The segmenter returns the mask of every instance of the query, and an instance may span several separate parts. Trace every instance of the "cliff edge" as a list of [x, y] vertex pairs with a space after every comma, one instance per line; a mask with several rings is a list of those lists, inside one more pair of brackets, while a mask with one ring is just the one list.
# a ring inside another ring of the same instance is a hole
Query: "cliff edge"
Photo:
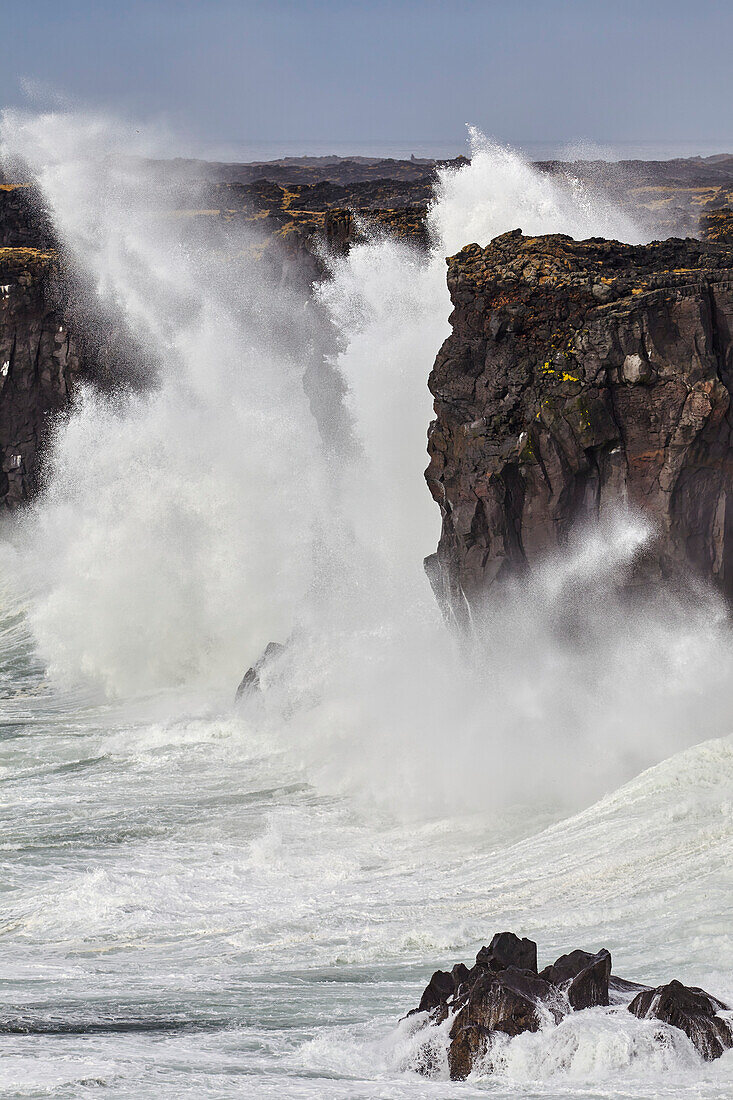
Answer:
[[733, 497], [730, 406], [733, 354], [733, 245], [676, 239], [636, 247], [599, 239], [578, 242], [562, 235], [531, 238], [517, 230], [493, 240], [485, 249], [473, 243], [448, 260], [448, 283], [453, 304], [452, 333], [440, 349], [429, 379], [436, 415], [429, 432], [427, 483], [443, 514], [439, 550], [425, 564], [443, 608], [462, 623], [494, 582], [527, 569], [544, 553], [564, 544], [573, 528], [626, 504], [650, 518], [656, 533], [645, 555], [644, 569], [658, 578], [673, 578], [689, 568], [712, 581], [728, 596], [733, 595]]

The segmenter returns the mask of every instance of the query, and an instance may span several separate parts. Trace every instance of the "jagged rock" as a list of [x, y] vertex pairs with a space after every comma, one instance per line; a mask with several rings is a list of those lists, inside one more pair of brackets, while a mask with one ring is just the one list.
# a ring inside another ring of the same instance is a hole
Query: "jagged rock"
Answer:
[[733, 210], [730, 205], [725, 204], [703, 212], [700, 218], [700, 235], [704, 239], [721, 243], [733, 244]]
[[246, 671], [237, 689], [235, 698], [239, 700], [261, 690], [261, 674], [264, 668], [280, 655], [285, 648], [281, 643], [270, 642], [257, 662]]
[[490, 1032], [498, 1031], [513, 1036], [529, 1031], [538, 1031], [541, 1019], [538, 1004], [552, 999], [552, 987], [534, 973], [511, 966], [499, 971], [484, 969], [484, 973], [475, 980], [455, 1018], [450, 1034], [449, 1062], [452, 1078], [461, 1079], [470, 1072], [471, 1059], [484, 1052]]
[[611, 954], [603, 948], [597, 955], [578, 950], [562, 956], [553, 964], [542, 971], [539, 976], [553, 985], [563, 987], [571, 1007], [575, 1010], [596, 1006], [607, 1006], [609, 1002], [609, 983], [611, 975]]
[[478, 1024], [469, 1023], [458, 1030], [451, 1041], [448, 1052], [449, 1073], [452, 1080], [465, 1080], [469, 1075], [478, 1059], [484, 1055], [487, 1049], [490, 1038], [490, 1032]]
[[537, 974], [537, 944], [526, 938], [521, 939], [511, 932], [502, 932], [494, 935], [489, 946], [481, 949], [478, 953], [476, 959], [476, 964], [496, 971], [511, 967], [531, 971]]
[[716, 1014], [727, 1007], [702, 989], [687, 987], [675, 979], [668, 984], [641, 992], [629, 1003], [628, 1010], [638, 1017], [658, 1019], [684, 1031], [703, 1058], [710, 1061], [719, 1058], [724, 1051], [733, 1048], [733, 1028], [730, 1022]]
[[[688, 988], [675, 981], [655, 989], [611, 975], [611, 955], [605, 948], [594, 954], [578, 949], [562, 956], [537, 974], [535, 943], [508, 933], [497, 933], [489, 946], [481, 949], [471, 970], [459, 963], [449, 972], [436, 970], [424, 992], [418, 1008], [409, 1013], [428, 1012], [427, 1026], [442, 1024], [451, 1016], [448, 1057], [451, 1079], [464, 1080], [488, 1050], [494, 1033], [499, 1032], [512, 1037], [557, 1023], [569, 1012], [609, 1007], [609, 989], [615, 994], [613, 1012], [619, 1011], [616, 1005], [626, 1003], [629, 1011], [639, 1018], [654, 1018], [684, 1030], [702, 1056], [711, 1061], [733, 1046], [733, 1024], [717, 1014], [727, 1007], [702, 989]], [[531, 962], [529, 969], [513, 965], [511, 959]]]
[[424, 991], [417, 1012], [430, 1011], [441, 1005], [446, 1004], [456, 991], [456, 983], [453, 974], [438, 970], [432, 976], [428, 985]]
[[511, 968], [537, 976], [537, 944], [527, 938], [521, 939], [510, 931], [494, 934], [489, 946], [482, 947], [477, 954], [474, 966], [470, 969], [461, 963], [456, 964], [450, 973], [439, 970], [434, 973], [424, 991], [418, 1008], [411, 1012], [433, 1011], [440, 1006], [445, 1006], [455, 997], [459, 998], [466, 997], [479, 979], [488, 971], [497, 972]]
[[497, 1030], [514, 1036], [524, 1031], [535, 1031], [539, 1026], [540, 1017], [537, 1009], [538, 1003], [549, 1000], [552, 993], [551, 985], [534, 974], [511, 966], [501, 971], [488, 971], [474, 983], [469, 993], [466, 1008], [468, 1018], [466, 1022], [477, 1023], [489, 1030]]
[[682, 577], [691, 569], [733, 596], [733, 438], [729, 414], [733, 359], [733, 245], [675, 239], [637, 247], [596, 239], [578, 243], [563, 235], [527, 239], [519, 230], [500, 236], [484, 249], [473, 243], [448, 260], [448, 283], [453, 304], [452, 333], [438, 353], [429, 381], [437, 415], [429, 433], [427, 482], [443, 516], [439, 551], [426, 564], [430, 580], [448, 616], [465, 625], [492, 583], [527, 570], [545, 553], [564, 544], [573, 529], [627, 504], [649, 516], [657, 534], [645, 553], [640, 581]]

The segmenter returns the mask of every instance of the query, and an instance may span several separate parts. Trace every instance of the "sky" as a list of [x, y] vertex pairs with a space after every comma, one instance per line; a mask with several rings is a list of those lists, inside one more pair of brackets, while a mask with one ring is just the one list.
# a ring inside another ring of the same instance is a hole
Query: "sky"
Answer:
[[5, 106], [62, 104], [115, 111], [141, 123], [162, 122], [181, 142], [177, 152], [227, 156], [237, 152], [272, 155], [355, 151], [426, 155], [461, 151], [467, 122], [476, 125], [492, 138], [548, 152], [567, 144], [588, 142], [631, 150], [635, 145], [688, 153], [733, 150], [732, 0], [332, 0], [0, 0], [0, 103]]

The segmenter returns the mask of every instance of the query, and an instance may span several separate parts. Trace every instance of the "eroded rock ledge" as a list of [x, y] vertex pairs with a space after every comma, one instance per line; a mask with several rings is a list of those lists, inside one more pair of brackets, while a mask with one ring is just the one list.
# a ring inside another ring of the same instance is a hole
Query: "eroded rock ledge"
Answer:
[[[481, 948], [471, 969], [459, 962], [450, 972], [436, 970], [424, 992], [418, 1007], [409, 1014], [427, 1034], [441, 1027], [447, 1046], [448, 1068], [452, 1079], [464, 1079], [476, 1069], [491, 1071], [491, 1046], [508, 1038], [554, 1026], [574, 1012], [596, 1008], [616, 1014], [627, 1011], [638, 1018], [658, 1021], [661, 1026], [654, 1033], [656, 1042], [669, 1043], [672, 1028], [684, 1033], [704, 1060], [714, 1060], [733, 1047], [733, 1024], [729, 1007], [702, 989], [685, 986], [675, 980], [656, 988], [612, 976], [611, 954], [603, 948], [595, 954], [575, 949], [538, 972], [536, 943], [509, 932], [496, 933], [488, 946]], [[429, 1056], [421, 1067], [429, 1075], [435, 1067]]]
[[638, 508], [653, 521], [657, 535], [645, 558], [645, 569], [658, 577], [678, 576], [689, 567], [715, 582], [729, 597], [733, 592], [733, 522], [730, 393], [733, 350], [733, 246], [677, 239], [634, 247], [599, 239], [577, 242], [563, 235], [529, 238], [517, 230], [497, 238], [485, 249], [473, 243], [448, 260], [448, 283], [453, 304], [452, 333], [439, 352], [429, 380], [437, 414], [429, 434], [427, 482], [444, 519], [438, 552], [425, 564], [442, 605], [461, 622], [495, 580], [527, 569], [540, 555], [563, 544], [574, 527], [623, 503]]

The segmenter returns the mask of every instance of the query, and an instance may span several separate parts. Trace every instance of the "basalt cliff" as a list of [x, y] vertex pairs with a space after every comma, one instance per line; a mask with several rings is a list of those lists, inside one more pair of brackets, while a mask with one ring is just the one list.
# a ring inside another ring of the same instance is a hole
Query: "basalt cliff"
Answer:
[[485, 246], [470, 245], [448, 260], [448, 283], [453, 304], [452, 332], [437, 356], [429, 381], [437, 416], [429, 431], [428, 485], [443, 514], [438, 552], [426, 562], [430, 579], [446, 612], [462, 623], [496, 581], [529, 569], [542, 555], [563, 544], [578, 526], [624, 504], [647, 515], [655, 533], [642, 562], [645, 577], [674, 578], [694, 572], [713, 581], [728, 596], [733, 594], [733, 460], [730, 411], [733, 362], [733, 246], [723, 243], [676, 239], [635, 247], [597, 239], [579, 242], [563, 236], [528, 238], [516, 229]]

